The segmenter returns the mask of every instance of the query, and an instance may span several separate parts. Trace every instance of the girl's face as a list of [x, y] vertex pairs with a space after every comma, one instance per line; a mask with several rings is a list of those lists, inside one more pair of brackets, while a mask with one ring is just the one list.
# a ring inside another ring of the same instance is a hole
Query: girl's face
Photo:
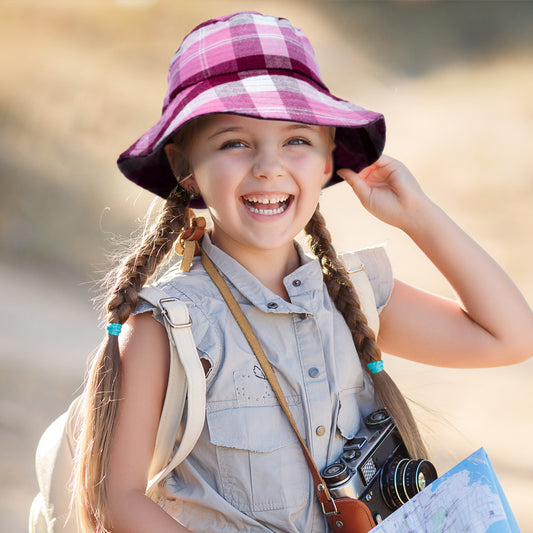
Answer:
[[292, 240], [304, 227], [316, 209], [321, 190], [331, 176], [333, 165], [332, 153], [334, 146], [330, 128], [291, 122], [255, 119], [241, 116], [220, 114], [209, 118], [201, 128], [191, 146], [190, 159], [194, 182], [209, 209], [213, 222], [212, 240], [220, 247], [235, 258], [244, 252], [255, 253], [261, 250], [279, 250], [292, 245]]

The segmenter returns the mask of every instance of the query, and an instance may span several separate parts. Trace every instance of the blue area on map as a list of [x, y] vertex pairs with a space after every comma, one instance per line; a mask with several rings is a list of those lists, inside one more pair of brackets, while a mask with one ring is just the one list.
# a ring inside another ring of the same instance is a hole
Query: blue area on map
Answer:
[[439, 485], [445, 481], [450, 477], [461, 472], [468, 472], [470, 484], [480, 483], [486, 487], [500, 499], [503, 508], [506, 515], [507, 520], [499, 521], [491, 525], [486, 531], [486, 533], [521, 533], [520, 529], [501, 486], [491, 462], [484, 448], [481, 448], [475, 452], [432, 483], [428, 488], [435, 492]]
[[373, 529], [377, 533], [520, 533], [520, 529], [513, 514], [490, 460], [485, 450], [481, 448], [439, 478]]
[[486, 533], [514, 533], [512, 529], [509, 528], [509, 525], [507, 521], [499, 521], [499, 522], [492, 524], [486, 531]]

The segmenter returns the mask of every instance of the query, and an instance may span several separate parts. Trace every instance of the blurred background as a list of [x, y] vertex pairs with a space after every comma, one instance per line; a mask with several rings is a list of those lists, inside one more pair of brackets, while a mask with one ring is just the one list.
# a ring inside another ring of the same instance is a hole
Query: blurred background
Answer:
[[[168, 62], [184, 35], [203, 20], [244, 9], [287, 17], [305, 32], [315, 47], [323, 77], [334, 94], [385, 114], [388, 126], [387, 153], [406, 162], [427, 192], [504, 266], [533, 305], [533, 149], [533, 3], [526, 1], [460, 1], [208, 0], [189, 2], [178, 0], [0, 0], [0, 285], [2, 304], [0, 310], [0, 532], [26, 532], [28, 508], [37, 489], [33, 464], [34, 451], [42, 431], [78, 394], [89, 354], [103, 336], [92, 300], [97, 294], [97, 282], [109, 266], [115, 243], [122, 243], [140, 227], [153, 198], [127, 182], [116, 169], [115, 158], [158, 119], [165, 90]], [[387, 365], [402, 390], [413, 402], [440, 473], [484, 445], [523, 531], [532, 531], [533, 467], [532, 457], [533, 361], [509, 368], [463, 371], [431, 368], [387, 357]], [[448, 285], [405, 236], [367, 216], [343, 183], [323, 193], [322, 206], [339, 250], [350, 250], [385, 241], [398, 278], [450, 296]]]

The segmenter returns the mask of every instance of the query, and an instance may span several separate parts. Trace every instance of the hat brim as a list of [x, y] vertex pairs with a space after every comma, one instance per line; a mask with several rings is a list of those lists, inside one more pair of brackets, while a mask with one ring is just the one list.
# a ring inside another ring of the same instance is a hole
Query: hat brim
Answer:
[[117, 163], [120, 170], [131, 181], [165, 199], [176, 185], [176, 180], [169, 165], [163, 148], [175, 131], [192, 120], [201, 116], [224, 113], [241, 115], [254, 118], [291, 121], [317, 125], [336, 127], [334, 159], [334, 172], [326, 187], [341, 180], [335, 172], [341, 168], [350, 168], [357, 172], [375, 162], [382, 153], [385, 142], [385, 123], [383, 115], [360, 107], [335, 97], [326, 90], [302, 76], [289, 75], [285, 72], [256, 71], [242, 74], [219, 76], [215, 79], [203, 80], [182, 90], [165, 108], [159, 121], [129, 148], [119, 156]]

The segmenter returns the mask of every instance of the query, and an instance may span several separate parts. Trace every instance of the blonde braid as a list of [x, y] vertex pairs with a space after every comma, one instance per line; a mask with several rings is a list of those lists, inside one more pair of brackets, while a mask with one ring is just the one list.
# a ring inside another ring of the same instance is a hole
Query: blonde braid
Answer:
[[[84, 416], [82, 428], [76, 451], [77, 460], [74, 497], [82, 529], [103, 533], [108, 532], [111, 525], [108, 508], [107, 474], [108, 470], [112, 437], [117, 415], [120, 386], [120, 355], [117, 335], [107, 335], [93, 361], [84, 392]], [[106, 303], [107, 324], [124, 324], [136, 307], [139, 297], [139, 292], [171, 249], [174, 242], [188, 221], [190, 215], [188, 206], [191, 195], [178, 185], [169, 195], [157, 222], [135, 251], [125, 259], [117, 271], [116, 280]]]
[[309, 238], [311, 250], [318, 258], [322, 267], [325, 283], [333, 302], [344, 318], [352, 334], [353, 340], [364, 370], [373, 378], [375, 393], [383, 405], [389, 412], [393, 418], [401, 434], [411, 458], [427, 458], [427, 452], [419, 431], [411, 411], [399, 389], [387, 373], [383, 371], [373, 374], [369, 372], [367, 364], [372, 362], [381, 360], [382, 354], [376, 340], [375, 334], [369, 326], [366, 317], [361, 309], [360, 302], [346, 269], [338, 257], [332, 244], [330, 234], [326, 227], [324, 219], [317, 206], [315, 213], [304, 229]]

